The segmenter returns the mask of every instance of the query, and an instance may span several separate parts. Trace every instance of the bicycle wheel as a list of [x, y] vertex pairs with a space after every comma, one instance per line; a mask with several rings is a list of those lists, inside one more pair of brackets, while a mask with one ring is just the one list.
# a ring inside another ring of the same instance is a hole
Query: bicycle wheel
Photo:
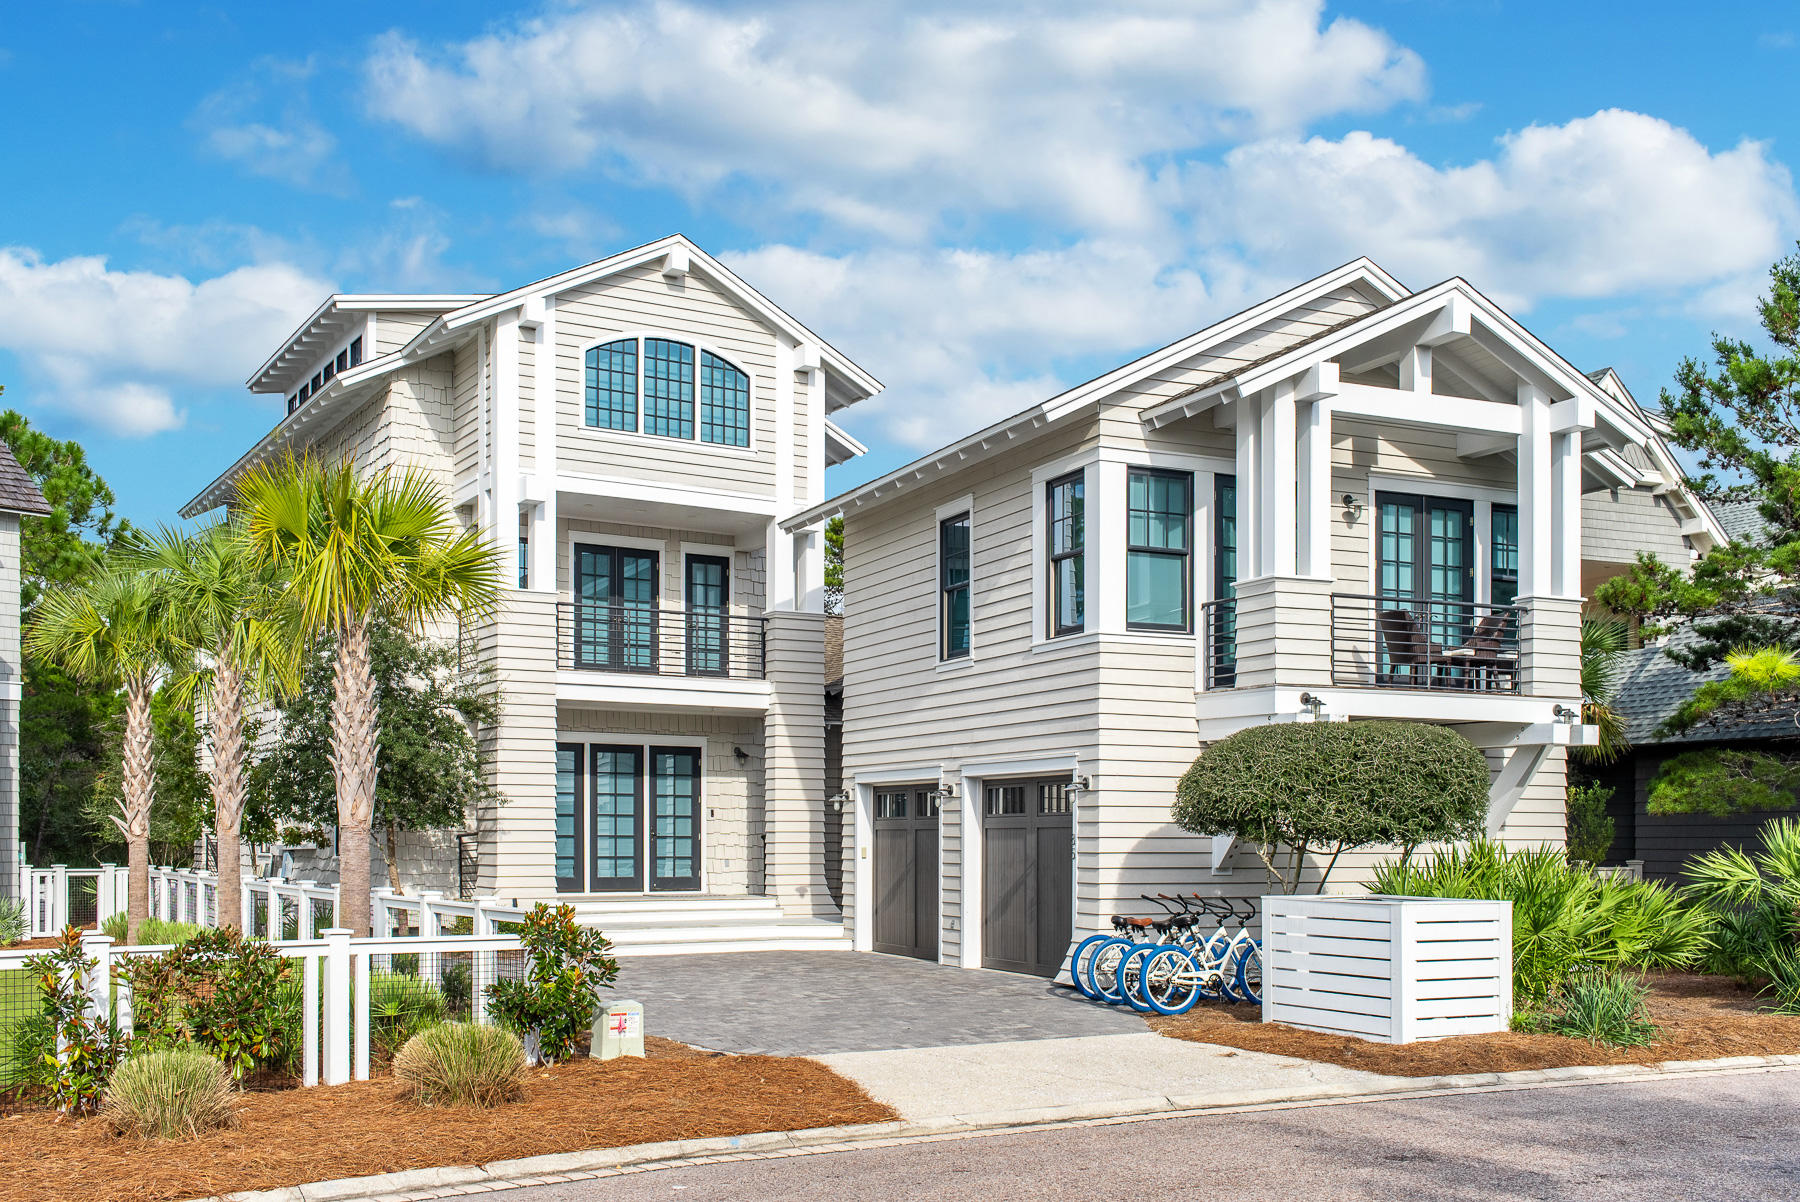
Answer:
[[1164, 947], [1151, 956], [1141, 972], [1140, 992], [1152, 1009], [1161, 1014], [1172, 1015], [1184, 1013], [1196, 1003], [1200, 996], [1200, 970], [1187, 951], [1178, 947]]
[[1262, 999], [1262, 961], [1259, 942], [1249, 940], [1238, 954], [1235, 977], [1236, 991], [1244, 1001], [1260, 1005]]
[[1164, 945], [1154, 944], [1142, 944], [1134, 948], [1120, 961], [1116, 974], [1117, 994], [1133, 1009], [1140, 1012], [1149, 1012], [1152, 1008], [1142, 995], [1143, 971], [1151, 956], [1164, 949]]
[[1123, 1000], [1116, 992], [1116, 973], [1119, 962], [1137, 945], [1128, 940], [1113, 936], [1091, 953], [1084, 972], [1085, 980], [1094, 999], [1116, 1004]]
[[1117, 937], [1105, 934], [1096, 934], [1084, 939], [1077, 947], [1071, 959], [1071, 976], [1074, 984], [1083, 994], [1091, 999], [1098, 999], [1100, 995], [1094, 990], [1090, 980], [1088, 971], [1093, 955], [1103, 944]]

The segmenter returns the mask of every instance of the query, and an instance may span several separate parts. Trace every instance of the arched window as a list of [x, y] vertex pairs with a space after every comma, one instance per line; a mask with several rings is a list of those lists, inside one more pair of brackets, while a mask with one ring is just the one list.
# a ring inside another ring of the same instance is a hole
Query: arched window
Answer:
[[589, 349], [586, 354], [585, 419], [588, 426], [627, 431], [637, 430], [638, 388], [638, 347], [636, 339], [623, 339]]
[[687, 344], [661, 338], [645, 338], [644, 343], [644, 433], [688, 439], [693, 438], [694, 402], [694, 349]]
[[749, 446], [749, 379], [745, 373], [729, 362], [709, 352], [701, 352], [701, 441], [739, 447]]

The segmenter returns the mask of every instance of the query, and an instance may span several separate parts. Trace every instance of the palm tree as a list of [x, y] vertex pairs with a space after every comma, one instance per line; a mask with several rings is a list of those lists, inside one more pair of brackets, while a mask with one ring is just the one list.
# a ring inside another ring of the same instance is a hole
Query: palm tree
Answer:
[[1607, 764], [1629, 749], [1624, 720], [1611, 705], [1618, 691], [1623, 660], [1629, 648], [1629, 637], [1627, 625], [1618, 619], [1605, 617], [1583, 618], [1580, 635], [1580, 684], [1582, 696], [1582, 722], [1599, 727], [1598, 746], [1576, 749], [1576, 756], [1591, 764]]
[[494, 606], [502, 576], [498, 552], [477, 529], [458, 532], [439, 490], [422, 472], [382, 470], [359, 479], [350, 460], [331, 465], [291, 457], [250, 470], [238, 487], [238, 507], [252, 554], [285, 580], [285, 603], [303, 631], [334, 640], [331, 758], [339, 822], [340, 924], [362, 934], [370, 929], [370, 845], [376, 781], [379, 716], [370, 648], [371, 624], [381, 620], [411, 630], [451, 613], [480, 614]]
[[93, 686], [121, 686], [127, 696], [120, 813], [112, 817], [128, 844], [127, 942], [135, 942], [139, 926], [149, 915], [149, 832], [154, 795], [152, 697], [159, 679], [181, 658], [182, 646], [172, 632], [168, 598], [155, 576], [114, 563], [85, 585], [54, 590], [42, 600], [26, 639], [30, 653], [54, 663]]
[[217, 924], [221, 927], [237, 926], [241, 896], [240, 833], [247, 796], [246, 699], [252, 696], [269, 696], [277, 687], [293, 684], [300, 666], [299, 643], [292, 628], [281, 625], [280, 581], [264, 562], [251, 555], [242, 521], [216, 522], [189, 533], [164, 528], [151, 535], [143, 535], [128, 553], [131, 562], [160, 579], [170, 600], [172, 633], [195, 653], [192, 675], [182, 683], [190, 687], [204, 680], [208, 691], [208, 721], [212, 752], [210, 772], [217, 851]]

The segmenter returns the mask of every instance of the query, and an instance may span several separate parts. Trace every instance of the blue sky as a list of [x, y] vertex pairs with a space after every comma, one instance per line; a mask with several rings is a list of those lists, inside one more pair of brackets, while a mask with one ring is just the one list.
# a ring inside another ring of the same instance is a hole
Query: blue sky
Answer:
[[1788, 83], [1800, 67], [1800, 16], [1791, 5], [1610, 4], [1140, 0], [1110, 5], [559, 3], [519, 7], [440, 3], [179, 6], [78, 0], [18, 9], [0, 29], [0, 158], [8, 167], [0, 218], [0, 377], [6, 403], [57, 434], [82, 439], [133, 521], [162, 521], [279, 418], [280, 398], [250, 396], [241, 380], [327, 292], [506, 288], [675, 230], [686, 232], [889, 384], [845, 422], [875, 453], [832, 474], [840, 489], [1362, 252], [1416, 287], [1464, 274], [1584, 369], [1613, 364], [1646, 403], [1714, 328], [1747, 335], [1766, 267], [1800, 236], [1793, 175], [1800, 125]]

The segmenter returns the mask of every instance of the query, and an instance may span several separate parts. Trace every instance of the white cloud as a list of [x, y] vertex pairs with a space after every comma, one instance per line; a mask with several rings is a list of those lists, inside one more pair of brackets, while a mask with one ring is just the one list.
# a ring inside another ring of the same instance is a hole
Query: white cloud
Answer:
[[276, 262], [245, 266], [196, 283], [180, 275], [111, 269], [102, 256], [79, 256], [48, 262], [31, 248], [0, 248], [0, 341], [42, 385], [37, 391], [47, 402], [100, 428], [138, 437], [181, 426], [186, 413], [174, 398], [181, 388], [234, 387], [331, 289], [327, 282], [288, 264]]
[[204, 98], [191, 121], [208, 153], [239, 164], [250, 173], [311, 190], [342, 194], [349, 189], [349, 173], [337, 156], [338, 140], [311, 115], [306, 84], [313, 71], [312, 63], [262, 59], [243, 79]]
[[370, 109], [428, 141], [502, 170], [555, 173], [596, 165], [692, 193], [731, 184], [838, 223], [892, 235], [921, 236], [948, 218], [1011, 211], [1036, 213], [1102, 230], [1144, 228], [1159, 220], [1153, 174], [1168, 157], [1232, 139], [1301, 129], [1321, 117], [1380, 110], [1425, 93], [1422, 61], [1381, 32], [1349, 18], [1323, 19], [1323, 0], [1132, 0], [1103, 12], [1042, 3], [1010, 4], [979, 13], [958, 5], [887, 2], [850, 6], [791, 0], [748, 13], [670, 0], [642, 0], [628, 7], [583, 7], [451, 46], [429, 47], [395, 33], [381, 39], [365, 67]]
[[1692, 288], [1767, 267], [1799, 222], [1791, 174], [1757, 141], [1714, 153], [1686, 131], [1656, 118], [1628, 111], [1607, 110], [1560, 125], [1530, 127], [1501, 139], [1496, 156], [1464, 166], [1434, 167], [1394, 141], [1358, 131], [1339, 139], [1270, 139], [1234, 148], [1218, 166], [1194, 169], [1187, 177], [1199, 240], [1238, 248], [1249, 261], [1292, 275], [1366, 252], [1415, 287], [1460, 274], [1504, 304], [1526, 308], [1541, 297], [1600, 298], [1636, 292]]

